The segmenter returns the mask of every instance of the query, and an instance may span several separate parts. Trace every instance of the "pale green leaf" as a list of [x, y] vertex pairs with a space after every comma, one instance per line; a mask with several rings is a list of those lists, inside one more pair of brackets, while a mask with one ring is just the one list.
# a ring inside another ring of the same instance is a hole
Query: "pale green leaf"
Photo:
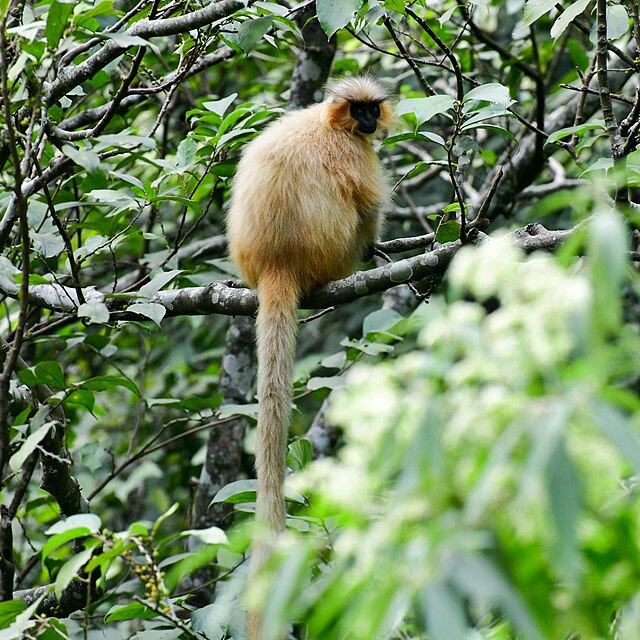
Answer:
[[94, 550], [90, 548], [82, 551], [68, 561], [60, 568], [55, 581], [54, 589], [57, 600], [60, 600], [63, 591], [77, 575], [79, 570], [89, 561]]
[[99, 324], [103, 324], [108, 322], [110, 313], [106, 305], [100, 301], [95, 303], [84, 303], [79, 306], [77, 313], [78, 317], [85, 317], [91, 322]]
[[336, 376], [328, 376], [326, 377], [313, 377], [308, 380], [306, 387], [309, 391], [314, 391], [325, 388], [330, 389], [335, 389], [343, 387], [345, 383], [343, 378]]
[[550, 31], [550, 34], [552, 38], [556, 39], [562, 35], [576, 17], [583, 13], [592, 0], [578, 0], [568, 5], [565, 9], [558, 17], [555, 21]]
[[192, 529], [183, 531], [183, 535], [192, 536], [196, 538], [205, 544], [228, 544], [228, 540], [224, 531], [218, 527], [213, 526], [206, 529]]
[[163, 305], [154, 303], [135, 303], [127, 307], [127, 311], [144, 316], [154, 321], [158, 326], [160, 323], [166, 314], [166, 309]]
[[289, 445], [289, 451], [287, 457], [287, 465], [294, 471], [299, 471], [303, 469], [312, 461], [313, 453], [313, 448], [311, 442], [304, 438], [300, 438]]
[[52, 535], [75, 529], [82, 527], [86, 528], [91, 533], [99, 532], [101, 525], [101, 518], [95, 514], [87, 513], [85, 514], [80, 514], [72, 515], [54, 524], [45, 531], [45, 535]]
[[140, 288], [139, 293], [141, 297], [151, 298], [162, 289], [170, 282], [183, 272], [182, 270], [173, 270], [169, 271], [160, 271], [155, 274], [149, 283]]
[[366, 337], [373, 333], [384, 333], [390, 330], [403, 319], [399, 313], [392, 309], [387, 308], [377, 310], [366, 316], [363, 322], [363, 327], [362, 331], [363, 337]]
[[237, 97], [238, 93], [233, 93], [226, 97], [215, 101], [207, 101], [202, 104], [203, 108], [216, 114], [222, 116]]
[[54, 422], [47, 422], [27, 437], [23, 444], [20, 447], [11, 457], [9, 461], [9, 465], [14, 472], [18, 473], [27, 459], [40, 443], [47, 435], [52, 428], [56, 428]]
[[426, 122], [436, 115], [444, 115], [450, 119], [452, 117], [446, 112], [453, 107], [456, 99], [448, 95], [436, 95], [423, 98], [416, 98], [401, 100], [398, 104], [396, 111], [397, 115], [414, 114], [419, 124]]
[[64, 2], [60, 0], [54, 0], [50, 6], [47, 15], [45, 34], [48, 46], [53, 49], [56, 48], [63, 34], [69, 17], [76, 2], [70, 1]]
[[324, 31], [330, 37], [337, 31], [347, 25], [353, 17], [356, 11], [361, 7], [361, 0], [316, 0], [316, 7], [317, 17]]

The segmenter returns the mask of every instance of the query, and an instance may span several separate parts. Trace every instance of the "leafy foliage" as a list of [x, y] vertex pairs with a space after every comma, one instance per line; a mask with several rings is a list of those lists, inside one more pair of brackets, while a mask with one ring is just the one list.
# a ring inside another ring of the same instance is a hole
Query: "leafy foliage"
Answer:
[[[640, 465], [638, 382], [638, 117], [638, 11], [634, 2], [520, 0], [479, 2], [382, 0], [289, 4], [272, 1], [193, 3], [0, 2], [0, 637], [7, 638], [243, 639], [247, 601], [266, 601], [265, 638], [292, 637], [448, 640], [538, 638], [636, 638], [639, 621], [636, 478]], [[325, 310], [305, 315], [301, 329], [287, 487], [288, 525], [273, 571], [245, 594], [246, 562], [255, 493], [252, 464], [254, 405], [250, 329], [237, 318], [255, 312], [254, 294], [228, 281], [237, 275], [225, 256], [224, 210], [241, 148], [283, 112], [302, 86], [317, 100], [323, 79], [317, 70], [331, 66], [334, 73], [375, 72], [395, 89], [397, 124], [378, 148], [395, 189], [378, 266], [309, 297]]]

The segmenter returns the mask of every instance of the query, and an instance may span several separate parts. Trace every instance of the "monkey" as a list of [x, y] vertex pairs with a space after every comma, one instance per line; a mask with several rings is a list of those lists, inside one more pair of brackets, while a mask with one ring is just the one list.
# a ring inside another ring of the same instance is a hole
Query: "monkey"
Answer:
[[[370, 76], [352, 76], [327, 84], [324, 102], [287, 113], [270, 125], [244, 148], [233, 181], [227, 220], [227, 233], [230, 257], [238, 267], [245, 282], [257, 289], [259, 307], [256, 324], [258, 367], [258, 420], [255, 464], [257, 473], [256, 519], [265, 525], [272, 539], [284, 529], [286, 516], [284, 489], [287, 444], [292, 397], [292, 370], [297, 338], [297, 309], [301, 296], [330, 281], [349, 276], [377, 240], [382, 222], [381, 208], [390, 198], [390, 190], [379, 159], [372, 146], [370, 137], [379, 129], [388, 129], [393, 119], [389, 94]], [[259, 571], [271, 555], [271, 544], [263, 540], [252, 546], [249, 579]], [[261, 619], [259, 612], [250, 611], [248, 640], [259, 640]]]

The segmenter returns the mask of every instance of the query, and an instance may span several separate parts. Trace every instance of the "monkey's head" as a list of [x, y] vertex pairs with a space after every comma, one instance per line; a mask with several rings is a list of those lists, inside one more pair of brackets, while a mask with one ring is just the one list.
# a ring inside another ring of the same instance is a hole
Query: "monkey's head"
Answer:
[[373, 134], [379, 129], [385, 129], [391, 125], [393, 117], [391, 108], [388, 104], [390, 97], [386, 90], [370, 76], [355, 76], [343, 78], [328, 85], [326, 89], [326, 100], [328, 119], [331, 125], [338, 128], [342, 128], [356, 135], [367, 136]]

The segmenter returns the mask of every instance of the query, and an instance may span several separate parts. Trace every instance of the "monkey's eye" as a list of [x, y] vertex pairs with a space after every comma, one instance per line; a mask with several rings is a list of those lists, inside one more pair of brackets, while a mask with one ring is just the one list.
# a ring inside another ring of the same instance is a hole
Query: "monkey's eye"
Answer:
[[358, 104], [352, 104], [351, 107], [351, 111], [353, 115], [359, 115], [363, 113], [363, 109], [362, 105]]
[[374, 103], [374, 104], [371, 105], [371, 112], [374, 117], [377, 118], [380, 116], [380, 109], [379, 105]]

